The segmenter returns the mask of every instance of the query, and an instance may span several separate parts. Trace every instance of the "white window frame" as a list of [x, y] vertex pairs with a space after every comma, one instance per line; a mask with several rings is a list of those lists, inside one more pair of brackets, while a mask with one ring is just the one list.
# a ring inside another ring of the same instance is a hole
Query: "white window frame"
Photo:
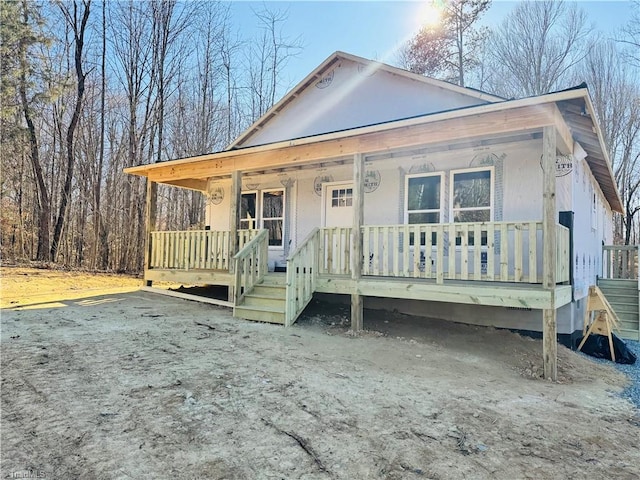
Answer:
[[[264, 228], [264, 220], [282, 220], [282, 245], [269, 245], [269, 250], [280, 250], [284, 249], [284, 244], [286, 236], [286, 226], [285, 222], [286, 214], [286, 188], [270, 188], [268, 189], [252, 190], [242, 191], [240, 195], [251, 194], [256, 194], [256, 218], [253, 219], [253, 229], [260, 229]], [[271, 192], [282, 192], [283, 209], [282, 210], [282, 217], [270, 217], [265, 219], [263, 215], [264, 194]], [[240, 218], [240, 227], [242, 230], [242, 221], [246, 222], [248, 220]]]
[[[473, 207], [455, 208], [454, 205], [455, 181], [455, 175], [458, 174], [470, 173], [482, 171], [490, 171], [490, 201], [489, 210], [490, 214], [488, 222], [494, 222], [495, 192], [495, 168], [492, 166], [485, 166], [481, 167], [462, 169], [450, 170], [450, 194], [449, 198], [450, 202], [450, 211], [449, 211], [451, 223], [455, 223], [455, 211], [476, 211], [487, 210], [487, 207]], [[462, 223], [471, 223], [469, 222], [459, 222]]]
[[[430, 172], [426, 173], [410, 174], [405, 175], [404, 206], [404, 224], [409, 224], [409, 213], [439, 213], [439, 223], [443, 223], [444, 217], [443, 219], [444, 210], [443, 206], [445, 197], [444, 172]], [[412, 210], [410, 212], [408, 208], [409, 194], [409, 180], [415, 178], [434, 177], [439, 175], [440, 179], [440, 196], [439, 200], [440, 208], [436, 209]]]
[[[284, 249], [284, 245], [286, 236], [286, 228], [285, 224], [286, 212], [286, 188], [273, 188], [267, 189], [260, 190], [259, 199], [259, 220], [260, 228], [264, 228], [264, 220], [282, 220], [282, 245], [269, 245], [269, 249], [274, 250], [279, 250]], [[265, 218], [263, 215], [264, 194], [271, 192], [282, 192], [282, 217], [271, 217]]]
[[[256, 217], [252, 220], [253, 224], [253, 228], [246, 228], [249, 230], [253, 230], [258, 229], [259, 223], [260, 211], [261, 213], [260, 206], [260, 202], [261, 196], [258, 190], [250, 190], [246, 191], [242, 191], [240, 196], [247, 194], [256, 194]], [[242, 230], [242, 222], [248, 222], [248, 220], [240, 218], [240, 227]]]

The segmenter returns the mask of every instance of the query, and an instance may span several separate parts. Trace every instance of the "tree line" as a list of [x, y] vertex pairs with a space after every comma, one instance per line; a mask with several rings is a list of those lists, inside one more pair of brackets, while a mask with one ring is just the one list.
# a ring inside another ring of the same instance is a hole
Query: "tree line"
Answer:
[[[214, 1], [124, 0], [116, 2], [4, 0], [0, 2], [2, 99], [0, 146], [2, 153], [2, 177], [0, 188], [2, 207], [1, 241], [3, 259], [32, 259], [100, 270], [139, 271], [143, 259], [145, 186], [142, 179], [121, 173], [125, 167], [221, 150], [275, 102], [283, 90], [282, 73], [289, 58], [300, 50], [300, 40], [283, 38], [281, 31], [287, 12], [267, 9], [254, 11], [260, 34], [255, 38], [241, 38], [233, 29], [228, 4]], [[159, 218], [163, 229], [186, 229], [203, 224], [204, 203], [201, 193], [166, 187], [159, 190]]]
[[[121, 173], [124, 167], [207, 153], [223, 149], [250, 124], [270, 108], [287, 89], [282, 77], [289, 59], [302, 51], [300, 39], [289, 39], [281, 33], [288, 20], [286, 12], [264, 8], [253, 13], [261, 28], [256, 38], [242, 38], [234, 29], [227, 3], [214, 1], [122, 0], [115, 2], [88, 0], [3, 0], [0, 4], [0, 145], [2, 174], [0, 180], [0, 238], [3, 260], [36, 260], [98, 270], [139, 272], [143, 259], [145, 187], [143, 179]], [[547, 1], [519, 3], [496, 28], [479, 27], [481, 17], [491, 6], [490, 0], [435, 1], [443, 16], [439, 24], [423, 28], [400, 52], [396, 63], [410, 70], [511, 98], [541, 94], [587, 82], [603, 130], [626, 211], [616, 222], [618, 242], [638, 243], [640, 199], [640, 6], [636, 1], [634, 15], [622, 30], [609, 39], [591, 28], [583, 11], [573, 4]], [[163, 186], [158, 191], [159, 226], [164, 229], [185, 229], [203, 226], [204, 200], [201, 193]]]

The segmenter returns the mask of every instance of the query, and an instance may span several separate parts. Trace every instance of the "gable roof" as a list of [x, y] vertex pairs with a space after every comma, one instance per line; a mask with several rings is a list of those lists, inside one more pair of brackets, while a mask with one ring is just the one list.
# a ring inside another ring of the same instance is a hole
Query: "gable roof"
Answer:
[[[323, 78], [335, 66], [342, 60], [352, 62], [364, 67], [364, 71], [373, 73], [381, 71], [428, 86], [440, 89], [471, 99], [479, 104], [486, 103], [491, 103], [504, 100], [503, 98], [477, 90], [460, 86], [447, 82], [427, 77], [379, 62], [370, 60], [343, 52], [337, 51], [330, 56], [283, 97], [279, 102], [274, 105], [228, 146], [227, 150], [239, 148], [244, 146], [271, 121], [304, 92]], [[355, 128], [363, 125], [351, 125], [350, 128]], [[327, 133], [323, 131], [313, 133]], [[420, 112], [425, 114], [430, 112]]]

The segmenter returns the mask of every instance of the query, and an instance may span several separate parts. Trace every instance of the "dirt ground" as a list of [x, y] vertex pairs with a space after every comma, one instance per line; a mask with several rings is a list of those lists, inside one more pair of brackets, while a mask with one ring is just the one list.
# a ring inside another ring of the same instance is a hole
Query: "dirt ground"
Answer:
[[559, 384], [541, 380], [541, 342], [503, 331], [385, 313], [366, 311], [365, 334], [350, 336], [342, 307], [314, 304], [292, 329], [234, 319], [228, 309], [137, 291], [139, 280], [104, 276], [95, 279], [79, 274], [4, 268], [2, 272], [2, 304], [12, 307], [1, 310], [1, 479], [28, 473], [49, 479], [195, 478], [200, 479], [634, 479], [640, 475], [640, 414], [632, 405], [617, 396], [627, 379], [614, 369], [559, 347]]

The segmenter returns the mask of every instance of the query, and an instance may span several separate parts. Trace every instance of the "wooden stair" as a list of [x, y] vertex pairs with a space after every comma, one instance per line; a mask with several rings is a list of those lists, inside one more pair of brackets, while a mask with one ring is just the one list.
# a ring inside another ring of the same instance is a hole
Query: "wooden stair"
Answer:
[[269, 272], [263, 279], [262, 283], [255, 285], [252, 291], [245, 295], [240, 305], [236, 305], [233, 310], [234, 317], [250, 320], [279, 324], [285, 324], [286, 281], [286, 275], [283, 273], [273, 273]]
[[620, 336], [627, 339], [640, 340], [640, 314], [638, 284], [638, 280], [614, 279], [598, 279], [598, 285], [620, 321]]

